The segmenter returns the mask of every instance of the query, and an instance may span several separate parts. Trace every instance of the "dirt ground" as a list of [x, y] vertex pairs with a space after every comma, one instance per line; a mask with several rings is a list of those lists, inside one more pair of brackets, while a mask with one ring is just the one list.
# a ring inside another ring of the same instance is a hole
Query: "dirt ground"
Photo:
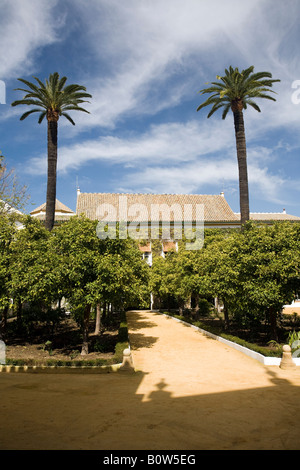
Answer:
[[300, 450], [300, 366], [293, 370], [283, 370], [276, 366], [265, 366], [228, 346], [209, 338], [192, 328], [158, 313], [147, 311], [128, 312], [130, 343], [136, 373], [120, 372], [101, 375], [72, 374], [46, 375], [11, 373], [0, 373], [1, 418], [0, 423], [0, 449], [29, 450], [192, 450]]

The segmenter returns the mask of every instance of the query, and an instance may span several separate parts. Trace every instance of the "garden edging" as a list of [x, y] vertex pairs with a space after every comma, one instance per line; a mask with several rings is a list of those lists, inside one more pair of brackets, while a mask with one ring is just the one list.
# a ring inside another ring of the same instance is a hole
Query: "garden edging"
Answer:
[[17, 365], [0, 365], [0, 373], [3, 372], [9, 373], [13, 372], [26, 373], [85, 373], [104, 373], [117, 372], [120, 368], [122, 364], [99, 366], [58, 366], [36, 365], [31, 365], [33, 366], [25, 365], [21, 366]]

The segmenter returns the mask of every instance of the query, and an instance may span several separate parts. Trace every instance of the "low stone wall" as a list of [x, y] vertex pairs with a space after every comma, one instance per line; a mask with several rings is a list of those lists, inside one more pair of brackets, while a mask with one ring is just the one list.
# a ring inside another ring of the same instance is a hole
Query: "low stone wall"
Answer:
[[44, 373], [48, 374], [55, 373], [55, 374], [62, 373], [66, 374], [81, 373], [79, 374], [86, 373], [96, 373], [96, 374], [116, 372], [120, 369], [121, 364], [115, 364], [117, 365], [103, 366], [82, 366], [78, 367], [74, 366], [31, 366], [23, 365], [25, 366], [9, 365], [0, 365], [0, 372], [13, 373], [13, 372], [24, 373]]
[[67, 374], [104, 374], [116, 372], [134, 372], [134, 368], [133, 363], [131, 352], [129, 348], [128, 348], [123, 351], [123, 362], [118, 364], [111, 365], [97, 366], [49, 366], [25, 365], [21, 366], [15, 365], [8, 365], [4, 364], [0, 365], [0, 373], [27, 373], [42, 374], [40, 373], [49, 374], [60, 374], [58, 373]]

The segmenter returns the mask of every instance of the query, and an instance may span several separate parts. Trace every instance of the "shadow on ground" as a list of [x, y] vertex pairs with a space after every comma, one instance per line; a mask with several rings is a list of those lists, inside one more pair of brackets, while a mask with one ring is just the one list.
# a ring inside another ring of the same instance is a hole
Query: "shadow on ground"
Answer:
[[175, 397], [165, 389], [169, 386], [163, 377], [156, 383], [147, 398], [137, 392], [145, 374], [141, 372], [135, 374], [119, 373], [104, 375], [66, 375], [0, 374], [1, 411], [0, 434], [0, 448], [18, 450], [28, 449], [99, 450], [170, 450], [259, 449], [298, 450], [300, 446], [300, 429], [299, 418], [300, 414], [299, 387], [292, 386], [289, 381], [277, 377], [275, 372], [268, 371], [270, 382], [270, 387], [221, 393], [201, 394], [185, 397]]

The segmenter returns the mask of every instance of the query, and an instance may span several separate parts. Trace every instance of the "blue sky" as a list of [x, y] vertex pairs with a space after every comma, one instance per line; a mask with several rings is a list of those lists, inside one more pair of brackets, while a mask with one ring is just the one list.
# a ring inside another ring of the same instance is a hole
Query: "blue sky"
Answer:
[[76, 209], [76, 185], [83, 192], [177, 193], [218, 194], [224, 190], [226, 199], [234, 211], [239, 212], [238, 179], [233, 120], [230, 113], [224, 122], [218, 112], [207, 120], [207, 109], [195, 111], [203, 99], [198, 92], [230, 66], [244, 68], [254, 64], [255, 71], [270, 71], [275, 79], [282, 80], [273, 86], [277, 101], [260, 100], [261, 114], [249, 108], [245, 115], [251, 212], [280, 212], [285, 208], [288, 213], [300, 216], [299, 198], [300, 194], [299, 164], [300, 140], [300, 83], [293, 85], [300, 77], [299, 43], [300, 2], [293, 0], [209, 0], [88, 0], [0, 0], [1, 47], [0, 78], [6, 84], [6, 103], [0, 104], [0, 147], [9, 167], [14, 167], [20, 183], [27, 185], [30, 197], [27, 212], [46, 201], [46, 121], [39, 125], [35, 113], [22, 122], [18, 119], [26, 107], [11, 107], [10, 103], [24, 95], [14, 90], [22, 84], [16, 80], [21, 77], [34, 82], [33, 75], [43, 80], [55, 71], [68, 78], [67, 84], [78, 83], [85, 86], [94, 98], [85, 106], [91, 114], [73, 112], [75, 127], [61, 117], [59, 121], [59, 137], [57, 198], [72, 209]]

